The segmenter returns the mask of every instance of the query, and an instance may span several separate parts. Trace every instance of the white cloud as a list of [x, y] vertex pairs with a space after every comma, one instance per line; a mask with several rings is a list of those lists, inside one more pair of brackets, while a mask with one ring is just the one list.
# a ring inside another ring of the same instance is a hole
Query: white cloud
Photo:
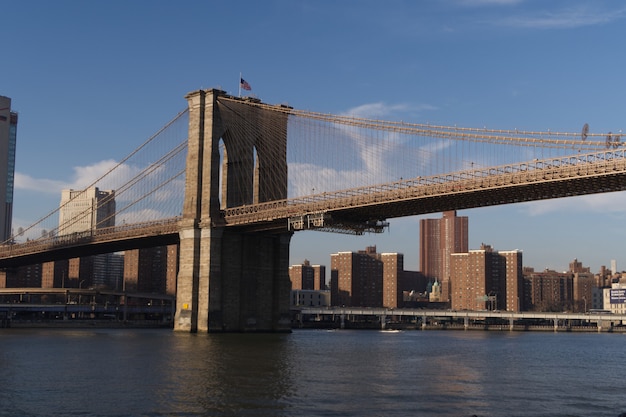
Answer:
[[417, 105], [399, 104], [391, 105], [381, 102], [371, 103], [355, 107], [344, 112], [343, 115], [366, 118], [371, 118], [375, 119], [384, 117], [389, 115], [396, 116], [399, 114], [414, 113], [418, 113], [423, 111], [436, 110], [437, 107], [427, 104]]
[[604, 10], [590, 6], [590, 2], [578, 7], [572, 7], [555, 10], [546, 10], [533, 14], [518, 14], [514, 16], [498, 19], [498, 24], [504, 26], [535, 29], [565, 29], [604, 24], [624, 18], [626, 14], [626, 8], [622, 8], [614, 10]]
[[116, 224], [121, 225], [125, 223], [130, 224], [140, 223], [154, 220], [163, 218], [163, 213], [157, 210], [145, 208], [140, 210], [124, 212], [120, 214], [116, 215]]
[[[117, 162], [113, 160], [104, 160], [91, 165], [80, 167], [74, 167], [75, 175], [74, 173], [73, 187], [71, 188], [82, 189], [87, 187], [106, 174], [117, 165]], [[95, 185], [102, 189], [114, 189], [119, 187], [119, 185], [124, 183], [135, 174], [137, 170], [126, 165], [122, 165], [117, 168], [114, 181], [106, 177], [101, 183]]]
[[61, 195], [61, 190], [66, 189], [82, 189], [88, 186], [108, 171], [118, 163], [112, 160], [103, 160], [95, 163], [91, 165], [74, 167], [74, 174], [72, 179], [68, 181], [57, 180], [44, 178], [34, 178], [28, 175], [16, 172], [14, 184], [15, 189], [22, 190], [36, 191], [51, 194]]
[[[308, 150], [304, 155], [300, 154], [289, 160], [289, 197], [295, 197], [323, 192], [328, 192], [389, 182], [426, 175], [435, 160], [434, 155], [450, 146], [450, 140], [422, 140], [413, 136], [390, 131], [333, 123], [332, 127], [332, 143], [325, 142], [322, 138], [307, 142], [306, 146]], [[343, 116], [375, 120], [399, 119], [403, 116], [412, 117], [410, 113], [436, 109], [429, 105], [388, 104], [377, 102], [364, 104], [347, 110]], [[317, 155], [328, 154], [329, 147], [336, 152], [321, 161]], [[313, 150], [312, 146], [322, 147]]]
[[[13, 223], [15, 227], [19, 226], [29, 230], [26, 237], [33, 238], [39, 237], [42, 229], [52, 230], [58, 225], [58, 217], [50, 214], [56, 209], [61, 198], [61, 191], [65, 189], [82, 190], [99, 181], [94, 185], [103, 190], [115, 190], [117, 209], [123, 212], [116, 218], [116, 223], [154, 220], [178, 215], [181, 211], [184, 188], [184, 184], [181, 177], [165, 182], [172, 177], [171, 170], [161, 165], [151, 165], [151, 171], [127, 164], [120, 164], [113, 160], [102, 160], [89, 165], [73, 167], [73, 177], [65, 181], [46, 178], [36, 178], [17, 172], [15, 176], [15, 189], [24, 192], [33, 192], [39, 195], [38, 200], [43, 202], [44, 198], [55, 202], [47, 207], [40, 207], [48, 211], [40, 213], [33, 213], [36, 219], [41, 219], [41, 224], [33, 225], [34, 219], [28, 220], [14, 216]], [[116, 170], [110, 174], [106, 175], [114, 166]], [[137, 176], [141, 172], [149, 174]]]
[[623, 213], [626, 206], [626, 192], [614, 192], [610, 193], [605, 193], [565, 198], [553, 199], [535, 202], [523, 203], [521, 207], [523, 212], [531, 216], [539, 216], [552, 213], [564, 212], [591, 213], [603, 214], [612, 213]]
[[16, 190], [24, 190], [41, 192], [43, 193], [58, 194], [60, 198], [60, 190], [66, 188], [67, 183], [61, 181], [50, 179], [37, 179], [23, 173], [15, 172], [14, 186]]

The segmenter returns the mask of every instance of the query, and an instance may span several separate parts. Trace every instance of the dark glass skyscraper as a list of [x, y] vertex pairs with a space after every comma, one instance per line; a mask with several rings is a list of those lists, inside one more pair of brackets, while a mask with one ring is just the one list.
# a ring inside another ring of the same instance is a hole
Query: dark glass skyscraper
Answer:
[[18, 116], [17, 113], [11, 111], [11, 99], [0, 95], [0, 242], [8, 241], [12, 234], [12, 216], [15, 166], [16, 144], [16, 140]]

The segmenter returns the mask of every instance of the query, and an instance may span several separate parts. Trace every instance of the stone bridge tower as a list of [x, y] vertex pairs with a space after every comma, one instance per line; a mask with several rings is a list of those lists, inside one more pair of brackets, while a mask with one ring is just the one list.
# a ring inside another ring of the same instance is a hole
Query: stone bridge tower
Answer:
[[[290, 233], [287, 229], [258, 231], [252, 225], [248, 227], [227, 227], [221, 214], [221, 208], [287, 198], [287, 164], [286, 159], [287, 115], [247, 104], [244, 99], [235, 99], [218, 90], [200, 90], [187, 94], [189, 110], [189, 128], [185, 194], [180, 231], [180, 257], [174, 330], [196, 332], [251, 332], [255, 331], [278, 332], [290, 330], [289, 302], [290, 283], [288, 274]], [[260, 122], [267, 123], [268, 119], [273, 127], [266, 130], [258, 128]], [[220, 104], [220, 96], [226, 99]]]

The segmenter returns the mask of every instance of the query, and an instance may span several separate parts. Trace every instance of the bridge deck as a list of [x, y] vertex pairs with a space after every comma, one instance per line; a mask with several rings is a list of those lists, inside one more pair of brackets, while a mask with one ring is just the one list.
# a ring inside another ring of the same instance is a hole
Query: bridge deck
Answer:
[[[386, 219], [445, 211], [573, 196], [626, 190], [626, 150], [616, 150], [554, 159], [540, 160], [479, 170], [462, 171], [445, 175], [419, 178], [304, 197], [223, 209], [223, 227], [244, 227], [249, 230], [274, 230], [281, 231], [314, 228], [331, 230], [378, 231]], [[126, 225], [67, 235], [33, 240], [22, 244], [0, 246], [0, 268], [144, 247], [178, 243], [179, 217], [146, 223]]]
[[277, 221], [308, 214], [323, 213], [330, 215], [328, 219], [331, 223], [357, 224], [369, 221], [439, 212], [455, 209], [462, 209], [598, 193], [626, 190], [626, 158], [623, 150], [613, 151], [509, 165], [481, 170], [462, 171], [445, 175], [414, 179], [379, 185], [314, 195], [296, 199], [284, 200], [226, 209], [224, 213], [226, 225], [243, 225], [273, 223], [278, 227], [284, 227], [284, 222]]

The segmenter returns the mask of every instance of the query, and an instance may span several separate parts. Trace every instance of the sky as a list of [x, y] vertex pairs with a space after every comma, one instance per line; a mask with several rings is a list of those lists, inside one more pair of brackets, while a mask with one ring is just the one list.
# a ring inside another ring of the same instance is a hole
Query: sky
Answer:
[[[253, 94], [268, 104], [287, 104], [298, 109], [335, 114], [355, 114], [383, 119], [471, 127], [577, 132], [588, 122], [591, 132], [617, 132], [626, 127], [624, 118], [626, 6], [623, 2], [572, 0], [389, 0], [246, 0], [234, 1], [99, 0], [0, 0], [0, 32], [5, 50], [0, 65], [0, 94], [12, 98], [12, 110], [19, 112], [13, 227], [29, 225], [59, 205], [61, 189], [79, 187], [112, 162], [123, 158], [186, 108], [185, 94], [199, 89], [218, 88], [237, 95], [240, 73], [251, 86]], [[621, 192], [458, 211], [458, 215], [469, 217], [469, 249], [488, 243], [496, 250], [522, 250], [524, 266], [565, 270], [575, 258], [595, 272], [615, 259], [618, 270], [626, 269], [626, 193]], [[291, 242], [291, 264], [309, 262], [330, 266], [330, 253], [362, 250], [375, 244], [378, 252], [404, 253], [405, 270], [418, 270], [419, 218], [441, 218], [441, 214], [392, 219], [387, 233], [351, 236], [309, 231], [295, 233]]]

